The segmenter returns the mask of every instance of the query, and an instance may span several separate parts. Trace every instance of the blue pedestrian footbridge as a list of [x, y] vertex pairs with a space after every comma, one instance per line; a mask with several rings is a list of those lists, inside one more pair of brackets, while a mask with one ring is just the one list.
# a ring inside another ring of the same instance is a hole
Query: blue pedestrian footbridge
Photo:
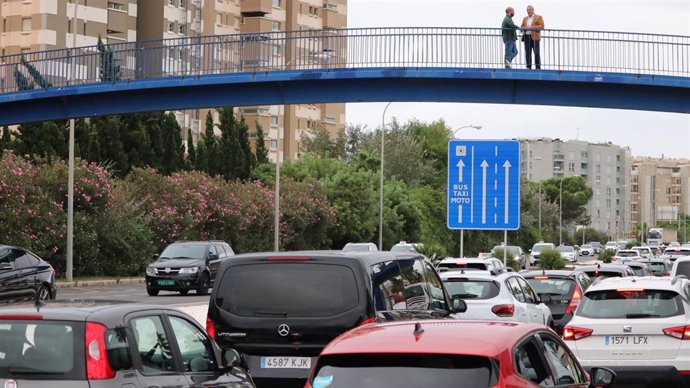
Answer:
[[690, 36], [595, 31], [543, 30], [541, 45], [541, 70], [526, 69], [522, 43], [517, 42], [520, 53], [509, 70], [504, 66], [501, 30], [493, 28], [427, 28], [412, 27], [308, 30], [193, 37], [122, 43], [25, 53], [0, 57], [0, 125], [122, 113], [214, 107], [315, 103], [403, 101], [499, 103], [592, 107], [690, 113]]

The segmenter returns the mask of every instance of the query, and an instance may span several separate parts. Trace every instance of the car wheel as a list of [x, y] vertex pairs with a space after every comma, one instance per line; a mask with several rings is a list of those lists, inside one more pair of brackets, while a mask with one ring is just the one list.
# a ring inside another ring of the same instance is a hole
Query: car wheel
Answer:
[[49, 289], [45, 285], [41, 285], [37, 291], [37, 299], [43, 301], [50, 299], [51, 295]]
[[157, 296], [159, 294], [159, 290], [157, 289], [151, 288], [147, 288], [147, 292], [149, 296]]
[[178, 292], [182, 295], [187, 295], [189, 292], [189, 290], [187, 289], [183, 290], [181, 290]]
[[196, 289], [196, 293], [199, 295], [205, 295], [208, 293], [209, 285], [209, 278], [207, 274], [203, 273], [199, 282], [199, 284]]

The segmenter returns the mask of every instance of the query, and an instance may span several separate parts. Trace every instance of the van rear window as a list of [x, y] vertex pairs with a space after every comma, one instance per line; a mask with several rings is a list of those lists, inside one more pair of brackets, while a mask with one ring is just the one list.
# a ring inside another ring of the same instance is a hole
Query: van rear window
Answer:
[[329, 317], [352, 310], [359, 305], [359, 293], [354, 273], [349, 267], [343, 265], [272, 262], [267, 264], [254, 264], [230, 267], [223, 277], [216, 300], [220, 308], [237, 315], [249, 317]]
[[39, 321], [0, 321], [0, 379], [60, 380], [85, 380], [84, 344], [83, 346], [84, 331], [82, 323], [38, 320]]

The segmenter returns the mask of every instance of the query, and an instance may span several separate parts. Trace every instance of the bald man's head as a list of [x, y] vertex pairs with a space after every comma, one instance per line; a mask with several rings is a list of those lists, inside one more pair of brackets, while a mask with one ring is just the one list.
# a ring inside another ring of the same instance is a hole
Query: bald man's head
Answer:
[[514, 9], [511, 7], [507, 7], [505, 11], [506, 15], [511, 16], [511, 17], [514, 16]]

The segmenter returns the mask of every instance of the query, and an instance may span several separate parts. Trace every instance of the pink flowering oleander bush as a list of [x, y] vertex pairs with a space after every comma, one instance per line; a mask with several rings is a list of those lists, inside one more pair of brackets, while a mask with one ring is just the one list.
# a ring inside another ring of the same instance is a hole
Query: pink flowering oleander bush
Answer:
[[281, 233], [283, 241], [283, 245], [291, 249], [325, 249], [331, 246], [329, 231], [336, 225], [336, 211], [328, 202], [324, 185], [316, 180], [309, 179], [299, 182], [292, 179], [285, 179], [281, 184], [281, 206], [284, 210], [281, 225]]
[[18, 156], [9, 151], [0, 154], [0, 243], [21, 246], [34, 252], [45, 259], [50, 259], [57, 255], [65, 239], [66, 227], [66, 220], [60, 203], [54, 200], [50, 193], [36, 183], [40, 169], [32, 164], [29, 160]]

